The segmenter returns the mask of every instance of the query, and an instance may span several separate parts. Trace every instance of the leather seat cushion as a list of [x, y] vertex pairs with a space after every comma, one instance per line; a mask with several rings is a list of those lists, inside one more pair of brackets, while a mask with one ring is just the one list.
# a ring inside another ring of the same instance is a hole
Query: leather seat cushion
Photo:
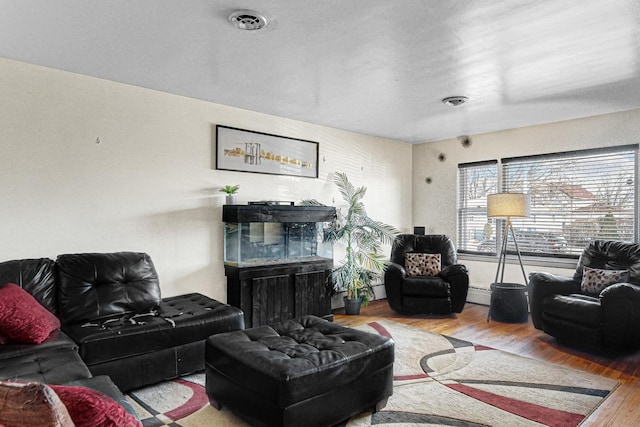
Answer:
[[546, 298], [543, 302], [543, 311], [546, 315], [583, 325], [587, 327], [599, 327], [602, 323], [602, 312], [599, 298], [578, 294], [571, 294], [569, 295], [554, 295]]
[[432, 297], [428, 298], [412, 296], [403, 296], [401, 300], [402, 302], [403, 313], [410, 314], [422, 314], [426, 313], [437, 314], [442, 314], [451, 313], [452, 308], [451, 305], [451, 298], [447, 297], [438, 297], [436, 298]]
[[0, 345], [0, 360], [7, 359], [19, 356], [31, 354], [39, 352], [61, 349], [65, 349], [77, 351], [78, 347], [76, 343], [62, 331], [58, 330], [51, 334], [49, 338], [40, 344], [33, 344], [11, 343]]
[[38, 382], [52, 384], [61, 384], [71, 381], [91, 377], [91, 374], [87, 367], [75, 350], [62, 348], [29, 353], [7, 359], [3, 359], [0, 365], [0, 380], [11, 380], [21, 382]]
[[271, 325], [216, 335], [207, 339], [205, 362], [207, 367], [215, 370], [231, 381], [253, 391], [276, 406], [283, 408], [311, 397], [325, 393], [373, 373], [393, 363], [394, 357], [393, 341], [386, 337], [349, 328], [312, 316], [305, 316]]
[[406, 277], [403, 282], [403, 296], [435, 297], [450, 298], [450, 285], [445, 281], [439, 277], [435, 276], [416, 276], [412, 277]]
[[214, 334], [244, 328], [243, 314], [241, 310], [197, 293], [193, 293], [163, 299], [156, 315], [140, 316], [130, 320], [131, 316], [102, 319], [84, 324], [78, 324], [64, 327], [65, 331], [79, 344], [79, 352], [83, 359], [89, 366], [119, 359], [148, 353], [204, 340]]

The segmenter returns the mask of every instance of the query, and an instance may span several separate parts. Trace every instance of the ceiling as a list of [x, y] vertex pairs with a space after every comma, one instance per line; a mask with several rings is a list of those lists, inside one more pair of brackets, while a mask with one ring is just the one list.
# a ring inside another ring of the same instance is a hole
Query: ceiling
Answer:
[[[640, 2], [636, 0], [504, 0], [500, 1], [444, 0], [326, 0], [320, 1], [184, 0], [0, 0], [0, 57], [30, 63], [302, 121], [412, 143], [424, 142], [640, 108]], [[270, 23], [260, 31], [241, 31], [228, 23], [229, 14], [238, 9], [253, 9], [265, 15]], [[440, 99], [457, 95], [468, 96], [468, 103], [455, 107], [444, 105]]]

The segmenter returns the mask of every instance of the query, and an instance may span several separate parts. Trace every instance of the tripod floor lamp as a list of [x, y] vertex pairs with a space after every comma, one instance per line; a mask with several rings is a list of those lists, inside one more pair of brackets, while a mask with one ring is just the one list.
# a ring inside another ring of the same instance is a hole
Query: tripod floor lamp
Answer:
[[[511, 221], [511, 217], [528, 217], [530, 209], [530, 199], [527, 194], [519, 193], [498, 193], [496, 194], [491, 194], [487, 196], [487, 217], [501, 219], [505, 219], [503, 235], [498, 267], [496, 273], [495, 283], [502, 283], [504, 278], [504, 273], [506, 258], [508, 236], [509, 232], [511, 233], [526, 286], [528, 282], [524, 268], [515, 233]], [[500, 275], [500, 282], [497, 281]]]

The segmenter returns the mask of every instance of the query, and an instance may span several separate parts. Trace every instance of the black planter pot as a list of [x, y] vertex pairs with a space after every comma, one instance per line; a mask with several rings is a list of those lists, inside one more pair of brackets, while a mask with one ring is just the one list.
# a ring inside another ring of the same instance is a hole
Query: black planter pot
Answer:
[[490, 287], [491, 291], [491, 295], [489, 313], [488, 319], [495, 320], [499, 322], [510, 323], [527, 323], [529, 314], [528, 309], [527, 286], [514, 283], [492, 283]]
[[345, 296], [344, 298], [345, 314], [350, 315], [359, 315], [360, 313], [360, 308], [362, 304], [362, 300], [361, 298], [351, 299]]

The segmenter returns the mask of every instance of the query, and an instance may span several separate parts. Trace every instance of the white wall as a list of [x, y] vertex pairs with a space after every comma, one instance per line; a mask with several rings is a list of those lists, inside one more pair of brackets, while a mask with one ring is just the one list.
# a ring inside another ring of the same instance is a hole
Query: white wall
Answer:
[[[415, 225], [425, 225], [428, 233], [443, 233], [456, 237], [457, 175], [457, 165], [463, 163], [545, 153], [551, 153], [584, 149], [640, 143], [640, 109], [619, 113], [490, 133], [471, 136], [472, 145], [465, 149], [458, 139], [452, 139], [413, 145], [413, 220]], [[487, 288], [494, 281], [497, 265], [495, 260], [487, 262], [462, 257], [465, 264], [469, 267], [471, 287]], [[505, 281], [513, 281], [523, 284], [523, 276], [519, 264], [508, 264], [505, 273]], [[574, 268], [553, 268], [546, 266], [532, 266], [525, 261], [525, 270], [527, 274], [532, 271], [546, 271], [562, 274], [572, 274]], [[443, 153], [447, 159], [441, 162], [437, 157]], [[427, 177], [432, 179], [431, 185], [424, 182]]]
[[[299, 201], [304, 198], [315, 198], [329, 205], [341, 200], [328, 178], [333, 171], [345, 171], [354, 184], [368, 186], [366, 202], [370, 215], [410, 233], [414, 225], [425, 225], [428, 232], [456, 235], [457, 164], [505, 157], [640, 143], [640, 110], [472, 136], [472, 146], [464, 149], [457, 139], [411, 145], [309, 124], [8, 60], [0, 59], [0, 140], [2, 167], [0, 175], [0, 219], [3, 241], [0, 247], [0, 260], [34, 257], [50, 257], [71, 252], [134, 250], [149, 252], [156, 263], [164, 296], [195, 291], [226, 301], [225, 281], [222, 264], [222, 225], [220, 218], [225, 195], [217, 190], [225, 184], [240, 184], [238, 203], [266, 199]], [[264, 175], [214, 170], [215, 124], [272, 133], [320, 142], [320, 179]], [[495, 275], [496, 263], [467, 259], [473, 287], [488, 287]], [[521, 281], [519, 266], [507, 265], [507, 280]], [[527, 272], [540, 269], [562, 273], [570, 270], [525, 266]], [[437, 159], [442, 152], [447, 158], [442, 162]]]
[[[76, 252], [143, 251], [150, 254], [159, 273], [163, 297], [196, 291], [226, 302], [226, 290], [223, 268], [221, 208], [225, 195], [217, 190], [225, 184], [240, 184], [237, 203], [259, 200], [300, 200], [311, 197], [329, 205], [341, 200], [329, 178], [334, 171], [346, 172], [353, 184], [369, 187], [365, 202], [371, 216], [406, 231], [411, 229], [411, 145], [328, 128], [17, 62], [0, 59], [0, 144], [2, 156], [0, 176], [0, 221], [2, 232], [0, 261], [32, 257], [55, 257], [59, 254]], [[276, 176], [215, 170], [214, 153], [216, 124], [317, 141], [320, 149], [319, 179]]]

